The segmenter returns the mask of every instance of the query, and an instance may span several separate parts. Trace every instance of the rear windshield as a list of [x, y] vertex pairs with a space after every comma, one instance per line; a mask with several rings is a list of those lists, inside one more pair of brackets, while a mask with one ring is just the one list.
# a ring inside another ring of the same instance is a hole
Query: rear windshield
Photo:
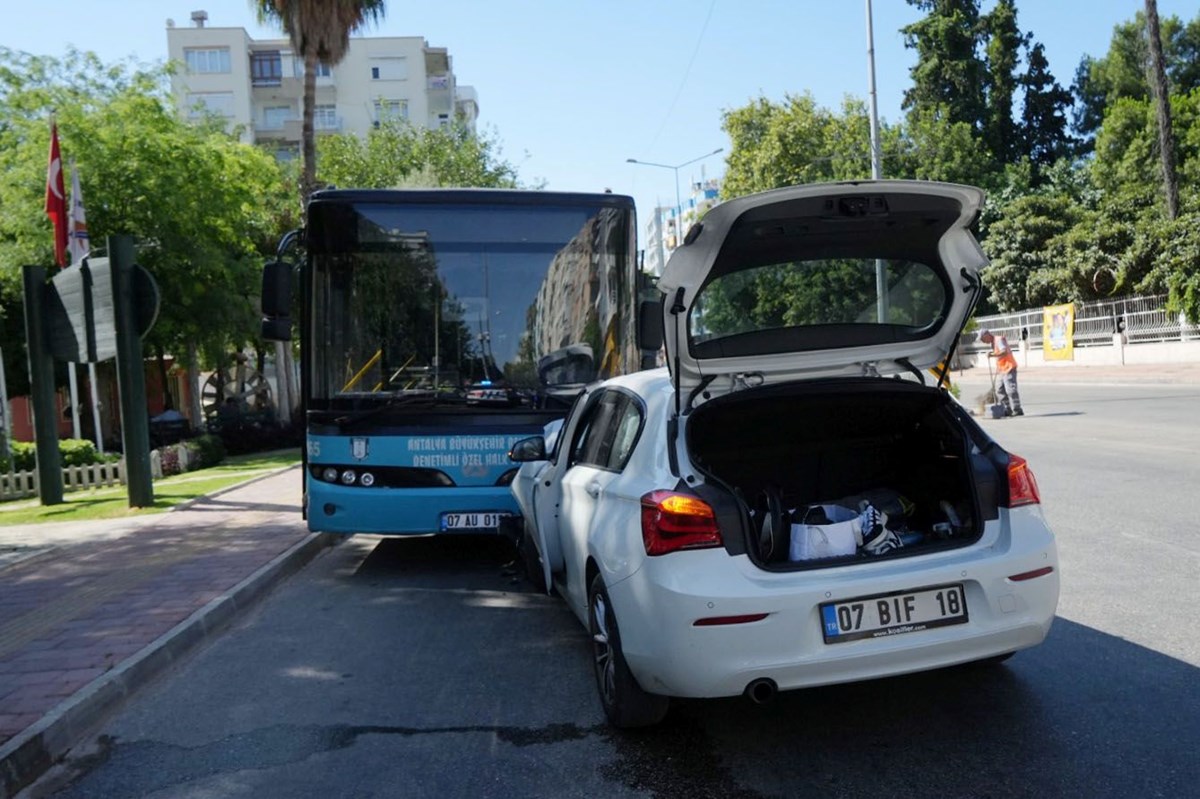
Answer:
[[715, 276], [701, 288], [689, 314], [690, 349], [698, 357], [716, 357], [856, 346], [919, 339], [930, 335], [944, 319], [950, 304], [941, 269], [911, 260], [844, 257], [833, 257], [762, 264]]

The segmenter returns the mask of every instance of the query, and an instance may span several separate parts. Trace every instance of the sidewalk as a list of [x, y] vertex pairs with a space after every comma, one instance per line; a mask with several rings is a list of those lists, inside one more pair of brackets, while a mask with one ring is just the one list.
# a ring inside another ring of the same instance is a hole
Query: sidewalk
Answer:
[[299, 513], [301, 482], [297, 466], [210, 495], [171, 512], [121, 520], [0, 527], [0, 797], [11, 796], [38, 776], [147, 681], [223, 628], [280, 580], [297, 570], [329, 543], [327, 536], [309, 534]]
[[[1018, 374], [1021, 384], [1040, 383], [1142, 384], [1200, 384], [1200, 362], [1177, 362], [1158, 364], [1098, 365], [1077, 365], [1068, 363], [1060, 366], [1039, 365], [1019, 367]], [[988, 383], [990, 379], [987, 366], [951, 371], [951, 379], [955, 382]]]

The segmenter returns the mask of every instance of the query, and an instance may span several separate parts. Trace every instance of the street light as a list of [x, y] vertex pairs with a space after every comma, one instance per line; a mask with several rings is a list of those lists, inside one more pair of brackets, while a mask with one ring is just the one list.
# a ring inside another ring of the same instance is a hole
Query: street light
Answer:
[[[632, 158], [626, 158], [627, 163], [657, 167], [673, 170], [674, 174], [676, 199], [676, 225], [681, 228], [682, 222], [682, 207], [679, 188], [678, 172], [680, 168], [690, 165], [704, 159], [723, 152], [723, 146], [705, 154], [676, 165], [671, 165], [640, 160]], [[682, 229], [677, 230], [677, 236], [682, 236]]]

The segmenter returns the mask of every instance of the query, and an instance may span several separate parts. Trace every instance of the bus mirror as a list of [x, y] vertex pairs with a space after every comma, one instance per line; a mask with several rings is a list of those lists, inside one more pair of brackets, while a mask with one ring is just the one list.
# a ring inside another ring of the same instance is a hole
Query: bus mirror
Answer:
[[655, 301], [648, 300], [639, 302], [637, 335], [639, 348], [643, 350], [657, 351], [663, 344], [663, 331], [662, 304], [661, 300]]
[[264, 265], [261, 298], [261, 305], [263, 316], [270, 318], [286, 317], [290, 315], [291, 302], [291, 278], [292, 268], [290, 264], [282, 261], [273, 261]]
[[289, 341], [291, 338], [291, 319], [288, 317], [262, 318], [261, 332], [262, 338], [267, 341]]

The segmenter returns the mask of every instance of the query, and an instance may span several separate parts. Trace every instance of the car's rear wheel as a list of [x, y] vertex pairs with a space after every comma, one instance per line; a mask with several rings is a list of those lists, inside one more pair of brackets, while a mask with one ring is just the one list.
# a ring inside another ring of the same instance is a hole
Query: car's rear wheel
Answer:
[[609, 723], [618, 728], [642, 727], [656, 724], [664, 718], [669, 708], [669, 698], [644, 691], [633, 676], [623, 656], [617, 622], [608, 593], [601, 577], [597, 575], [590, 584], [588, 609], [589, 629], [592, 639], [594, 669], [599, 696]]

